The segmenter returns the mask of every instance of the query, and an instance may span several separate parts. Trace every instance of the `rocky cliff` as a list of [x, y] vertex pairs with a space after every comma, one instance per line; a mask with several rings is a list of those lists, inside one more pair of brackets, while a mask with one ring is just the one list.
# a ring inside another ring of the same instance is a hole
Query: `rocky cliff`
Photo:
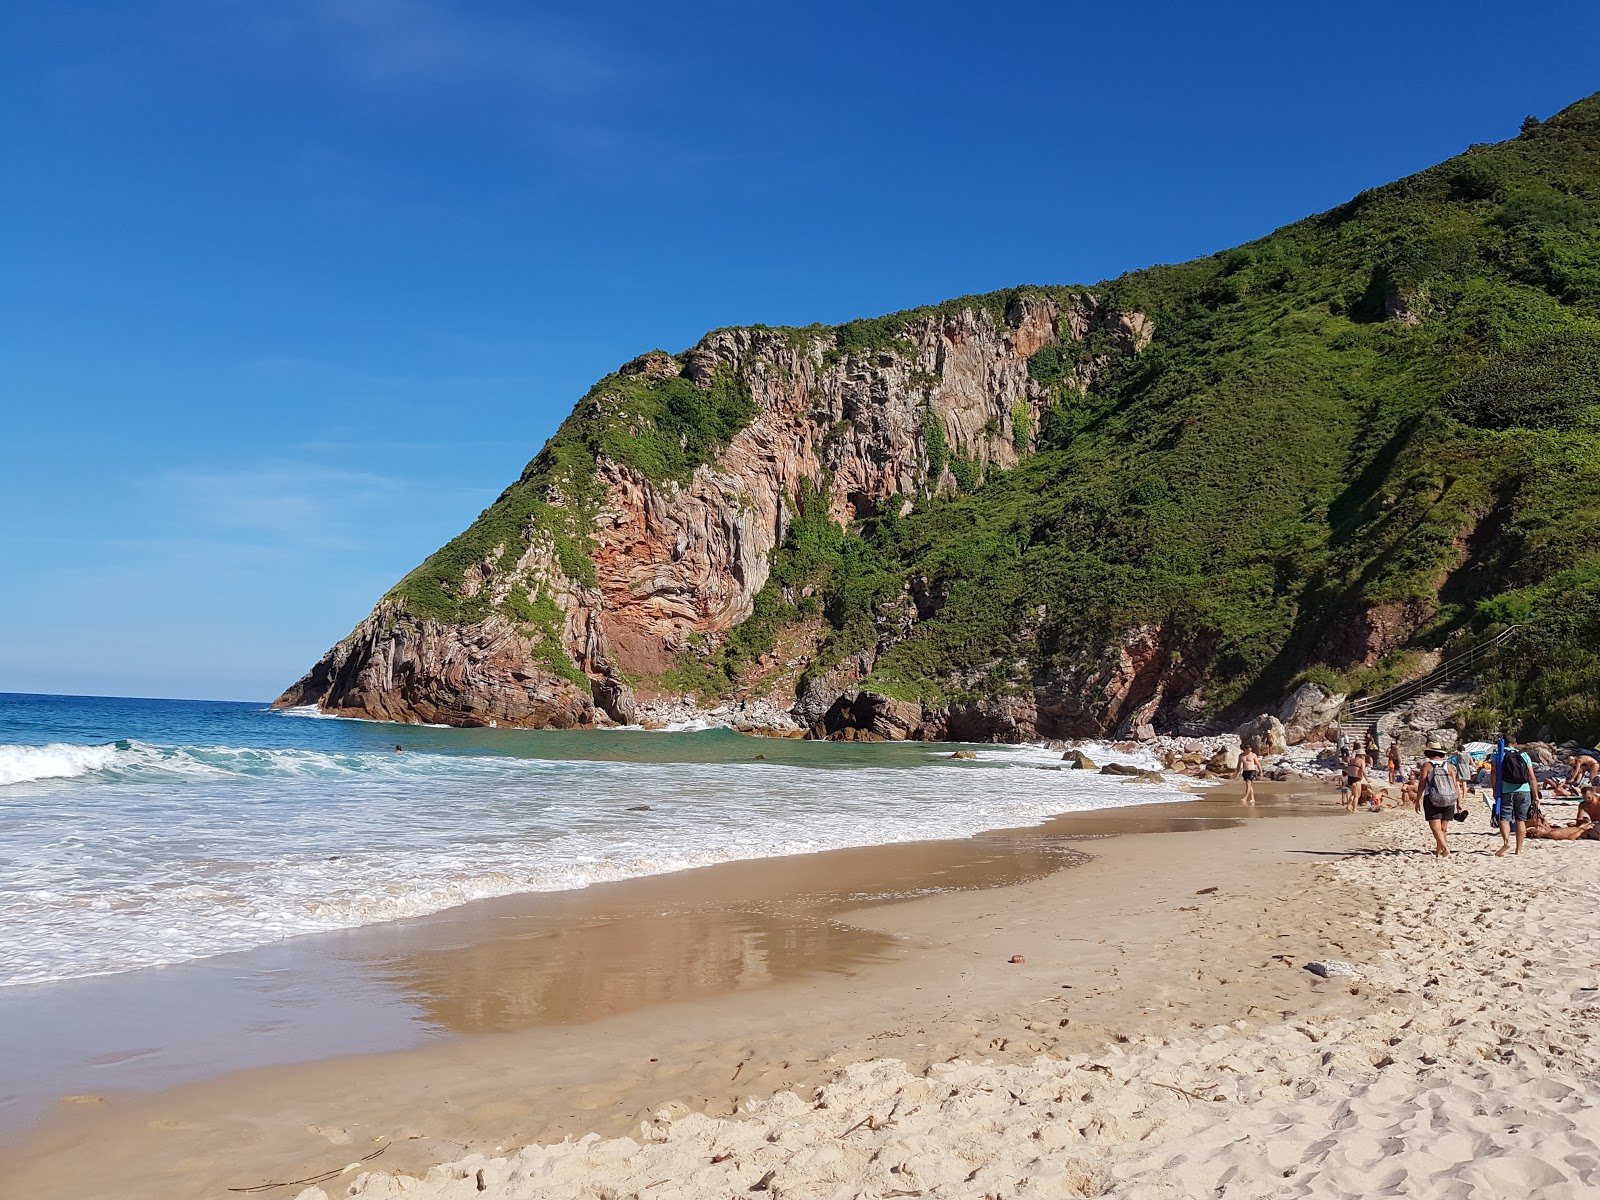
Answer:
[[[750, 614], [803, 495], [825, 506], [827, 519], [846, 526], [887, 509], [907, 513], [921, 497], [957, 492], [960, 473], [1010, 469], [1033, 451], [1049, 391], [1030, 377], [1029, 359], [1046, 346], [1099, 344], [1071, 369], [1073, 386], [1086, 391], [1112, 355], [1136, 356], [1154, 333], [1147, 315], [1110, 307], [1092, 292], [1059, 293], [1016, 291], [1002, 304], [958, 303], [907, 321], [879, 347], [852, 345], [848, 330], [718, 330], [682, 356], [653, 352], [627, 364], [592, 391], [571, 423], [595, 443], [588, 502], [564, 496], [559, 470], [550, 460], [532, 462], [517, 488], [543, 490], [547, 506], [572, 509], [584, 560], [576, 570], [537, 521], [506, 531], [456, 573], [434, 559], [419, 568], [453, 602], [455, 611], [421, 612], [404, 583], [274, 703], [279, 707], [315, 705], [330, 713], [406, 722], [565, 728], [636, 719], [635, 685], [668, 674], [683, 654], [703, 656]], [[1161, 685], [1139, 677], [1161, 653], [1142, 629], [1116, 659], [1096, 665], [1044, 706], [1027, 699], [915, 711], [916, 720], [883, 730], [887, 737], [1013, 739], [1060, 727], [1084, 732], [1121, 719], [1132, 700], [1157, 693]], [[750, 399], [749, 420], [683, 479], [653, 477], [630, 455], [606, 453], [606, 430], [631, 421], [629, 394], [675, 378], [706, 394], [721, 380], [734, 380]], [[809, 689], [800, 716], [820, 733], [841, 728], [834, 701], [872, 669], [871, 648]]]
[[596, 384], [514, 484], [464, 532], [427, 559], [276, 703], [392, 720], [555, 727], [635, 720], [665, 699], [788, 720], [819, 736], [1004, 740], [1128, 731], [1260, 712], [1307, 681], [1348, 695], [1385, 688], [1449, 652], [1515, 624], [1521, 640], [1487, 667], [1469, 729], [1502, 725], [1588, 738], [1600, 720], [1600, 390], [1600, 101], [1592, 97], [1543, 122], [1217, 256], [1135, 272], [1092, 288], [1027, 287], [834, 327], [722, 329], [683, 354], [646, 353]]

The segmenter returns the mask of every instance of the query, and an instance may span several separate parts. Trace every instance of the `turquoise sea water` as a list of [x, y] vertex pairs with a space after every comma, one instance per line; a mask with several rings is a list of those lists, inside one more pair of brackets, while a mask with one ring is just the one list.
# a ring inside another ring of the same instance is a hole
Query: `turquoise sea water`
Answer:
[[0, 694], [0, 986], [42, 982], [185, 961], [301, 935], [411, 916], [490, 896], [560, 889], [726, 861], [942, 837], [1033, 823], [1055, 813], [1148, 801], [1154, 789], [1081, 773], [1047, 770], [1060, 756], [1038, 747], [978, 747], [978, 763], [952, 761], [950, 745], [816, 743], [743, 737], [725, 730], [687, 732], [462, 730], [393, 725], [270, 712], [263, 704]]

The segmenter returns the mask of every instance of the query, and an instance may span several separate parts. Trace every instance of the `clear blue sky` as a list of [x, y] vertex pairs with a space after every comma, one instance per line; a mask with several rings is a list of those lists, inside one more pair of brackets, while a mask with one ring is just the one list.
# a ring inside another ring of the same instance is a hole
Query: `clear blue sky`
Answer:
[[354, 624], [388, 585], [463, 526], [511, 480], [594, 378], [646, 348], [683, 349], [722, 324], [832, 322], [1025, 282], [1083, 282], [1219, 250], [1484, 141], [1600, 88], [1600, 6], [1592, 3], [1092, 4], [534, 2], [530, 0], [16, 0], [0, 6], [0, 555], [0, 690], [269, 699]]

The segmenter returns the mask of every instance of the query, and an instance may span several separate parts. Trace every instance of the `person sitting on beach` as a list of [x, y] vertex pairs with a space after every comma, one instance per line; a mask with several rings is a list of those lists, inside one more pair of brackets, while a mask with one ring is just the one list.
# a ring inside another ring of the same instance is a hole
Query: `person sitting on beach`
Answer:
[[1259, 779], [1262, 767], [1260, 757], [1253, 748], [1246, 747], [1241, 754], [1238, 767], [1239, 777], [1244, 781], [1245, 789], [1242, 804], [1253, 806], [1256, 802], [1254, 790], [1254, 782]]
[[1572, 759], [1568, 775], [1565, 782], [1569, 787], [1600, 782], [1600, 759], [1586, 752], [1578, 752]]
[[1600, 786], [1590, 785], [1581, 789], [1578, 810], [1578, 817], [1585, 818], [1600, 825]]
[[1516, 854], [1520, 854], [1530, 813], [1540, 798], [1539, 783], [1530, 757], [1508, 740], [1500, 760], [1492, 770], [1492, 787], [1497, 798], [1496, 817], [1502, 837], [1502, 847], [1494, 853], [1496, 857], [1503, 857], [1511, 847], [1510, 831], [1514, 825], [1516, 833]]
[[1442, 858], [1450, 856], [1445, 834], [1454, 819], [1463, 791], [1463, 786], [1454, 766], [1447, 761], [1444, 747], [1437, 743], [1430, 743], [1426, 751], [1426, 759], [1421, 772], [1419, 792], [1423, 814], [1435, 840], [1434, 854]]
[[1409, 803], [1419, 814], [1422, 810], [1422, 784], [1424, 769], [1423, 765], [1418, 765], [1407, 775], [1402, 788], [1402, 798], [1405, 803]]
[[1344, 781], [1341, 787], [1341, 792], [1344, 797], [1345, 807], [1348, 812], [1356, 812], [1361, 799], [1367, 771], [1367, 759], [1360, 749], [1355, 749], [1344, 764]]
[[1363, 785], [1363, 795], [1373, 811], [1387, 810], [1396, 808], [1399, 802], [1404, 801], [1404, 790], [1402, 786], [1400, 801], [1397, 801], [1395, 794], [1395, 785], [1386, 783], [1374, 787], [1369, 778]]

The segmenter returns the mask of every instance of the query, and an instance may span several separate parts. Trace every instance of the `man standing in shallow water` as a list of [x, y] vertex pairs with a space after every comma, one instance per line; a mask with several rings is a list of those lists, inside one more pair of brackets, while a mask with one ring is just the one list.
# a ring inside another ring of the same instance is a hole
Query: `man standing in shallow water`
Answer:
[[1251, 806], [1255, 804], [1254, 782], [1260, 777], [1261, 767], [1261, 760], [1254, 748], [1244, 747], [1239, 762], [1239, 774], [1245, 785], [1245, 792], [1241, 803]]

